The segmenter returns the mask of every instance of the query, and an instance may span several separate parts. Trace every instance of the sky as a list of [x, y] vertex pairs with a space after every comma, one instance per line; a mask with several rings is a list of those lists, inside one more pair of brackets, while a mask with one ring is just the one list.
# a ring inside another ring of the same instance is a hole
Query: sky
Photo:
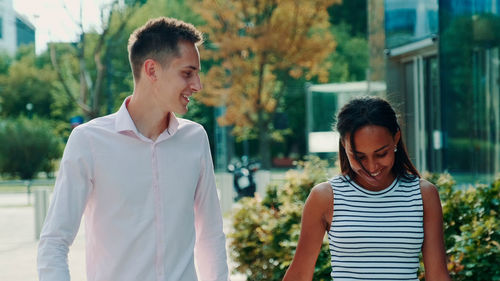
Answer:
[[110, 0], [40, 0], [36, 1], [30, 0], [13, 0], [14, 9], [19, 13], [25, 16], [36, 28], [36, 33], [35, 37], [36, 43], [36, 52], [39, 53], [44, 51], [48, 42], [66, 42], [75, 41], [78, 35], [79, 27], [78, 28], [80, 2], [82, 3], [83, 11], [83, 23], [86, 30], [90, 28], [100, 28], [100, 7], [110, 2]]

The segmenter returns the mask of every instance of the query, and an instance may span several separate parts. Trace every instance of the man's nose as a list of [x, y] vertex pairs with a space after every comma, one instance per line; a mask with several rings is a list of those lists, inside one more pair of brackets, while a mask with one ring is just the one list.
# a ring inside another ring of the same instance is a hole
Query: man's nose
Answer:
[[197, 92], [201, 90], [203, 88], [200, 77], [198, 76], [200, 75], [196, 75], [196, 76], [191, 86], [191, 88], [193, 92]]

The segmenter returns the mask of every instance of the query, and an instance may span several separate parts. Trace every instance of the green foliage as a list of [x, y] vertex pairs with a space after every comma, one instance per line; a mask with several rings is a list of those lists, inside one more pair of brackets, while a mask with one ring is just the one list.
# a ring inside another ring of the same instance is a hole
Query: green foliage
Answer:
[[344, 82], [365, 80], [366, 76], [366, 70], [369, 66], [369, 53], [368, 42], [366, 38], [361, 36], [352, 36], [351, 27], [347, 24], [343, 23], [331, 27], [331, 31], [334, 36], [337, 43], [336, 50], [329, 56], [328, 60], [332, 62], [332, 67], [330, 70], [330, 77], [329, 81], [334, 82]]
[[34, 57], [35, 55], [35, 45], [33, 44], [27, 44], [23, 45], [22, 45], [16, 50], [15, 59], [16, 60], [21, 60], [22, 58], [29, 57]]
[[[49, 117], [53, 101], [52, 92], [54, 89], [55, 74], [48, 65], [42, 66], [37, 65], [37, 60], [34, 53], [28, 52], [19, 52], [18, 59], [10, 64], [5, 74], [0, 74], [0, 90], [1, 109], [0, 116], [16, 116], [24, 114], [35, 114], [40, 116]], [[28, 112], [26, 107], [29, 102], [33, 105], [32, 111]]]
[[16, 119], [12, 119], [0, 122], [0, 158], [0, 172], [15, 177], [19, 177], [22, 179], [31, 179], [35, 177], [38, 172], [43, 171], [49, 173], [53, 171], [53, 162], [61, 156], [61, 144], [58, 138], [52, 133], [52, 127], [50, 122], [38, 118], [32, 119], [28, 119], [24, 117], [20, 117]]
[[5, 74], [6, 74], [13, 60], [6, 51], [2, 50], [0, 50], [0, 75]]
[[500, 178], [498, 178], [490, 185], [477, 184], [466, 189], [457, 187], [455, 182], [449, 174], [440, 175], [430, 175], [429, 180], [435, 184], [439, 190], [443, 207], [443, 212], [445, 243], [449, 260], [448, 267], [453, 280], [457, 281], [468, 280], [487, 281], [500, 281], [500, 222], [497, 218], [500, 210]]
[[330, 21], [332, 25], [347, 24], [351, 26], [351, 34], [355, 36], [367, 37], [367, 2], [369, 1], [363, 0], [350, 0], [348, 1], [343, 1], [340, 3], [332, 5], [328, 8], [328, 12], [330, 16]]
[[[313, 186], [326, 180], [328, 175], [327, 162], [311, 156], [307, 161], [298, 163], [298, 169], [289, 171], [286, 176], [286, 183], [280, 187], [273, 185], [269, 186], [265, 198], [245, 198], [240, 200], [232, 215], [234, 229], [229, 236], [232, 259], [236, 264], [236, 271], [247, 275], [248, 280], [257, 281], [264, 280], [268, 281], [281, 280], [293, 258], [300, 232], [300, 225], [303, 206]], [[313, 280], [331, 280], [330, 273], [330, 257], [326, 240], [317, 261]]]
[[[300, 232], [300, 223], [303, 206], [312, 187], [328, 178], [327, 162], [311, 157], [308, 161], [299, 163], [297, 170], [290, 170], [287, 174], [285, 184], [281, 186], [273, 185], [269, 186], [264, 198], [244, 198], [235, 208], [232, 217], [234, 230], [229, 234], [231, 255], [236, 265], [235, 270], [247, 276], [249, 280], [281, 280], [293, 258]], [[490, 186], [478, 184], [465, 189], [457, 185], [449, 174], [431, 174], [423, 176], [436, 185], [440, 193], [443, 209], [444, 230], [448, 261], [448, 269], [453, 280], [500, 281], [500, 222], [497, 218], [500, 211], [500, 176]], [[326, 240], [317, 261], [313, 280], [330, 280], [330, 256]], [[420, 279], [425, 280], [422, 264]]]

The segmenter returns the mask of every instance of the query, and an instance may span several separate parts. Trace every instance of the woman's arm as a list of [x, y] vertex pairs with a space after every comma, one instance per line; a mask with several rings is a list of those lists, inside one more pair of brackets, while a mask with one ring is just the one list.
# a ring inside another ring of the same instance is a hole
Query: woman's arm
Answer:
[[285, 275], [283, 281], [299, 281], [312, 280], [316, 261], [321, 248], [325, 232], [329, 229], [333, 213], [333, 191], [328, 181], [315, 186], [311, 191], [305, 204], [302, 217], [300, 238], [299, 239], [295, 255], [292, 262]]
[[447, 268], [443, 234], [443, 217], [441, 204], [438, 191], [434, 185], [425, 180], [421, 180], [420, 185], [423, 203], [424, 213], [424, 242], [422, 248], [423, 258], [425, 270], [425, 275], [426, 281], [451, 281]]

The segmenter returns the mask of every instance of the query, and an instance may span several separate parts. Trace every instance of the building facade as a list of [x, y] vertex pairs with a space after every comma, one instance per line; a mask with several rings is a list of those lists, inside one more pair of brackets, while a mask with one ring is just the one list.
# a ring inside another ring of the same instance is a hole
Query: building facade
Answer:
[[35, 43], [35, 27], [24, 17], [16, 13], [13, 7], [13, 0], [0, 0], [0, 51], [6, 51], [9, 55], [14, 55], [17, 49], [22, 45]]
[[0, 50], [6, 51], [8, 53], [12, 55], [16, 52], [15, 20], [15, 12], [14, 12], [12, 0], [0, 0]]
[[27, 18], [21, 15], [17, 14], [16, 17], [16, 46], [19, 47], [22, 45], [32, 44], [35, 43], [35, 28]]
[[401, 114], [402, 126], [406, 134], [405, 139], [412, 159], [420, 170], [435, 172], [450, 172], [458, 182], [490, 182], [500, 171], [500, 33], [500, 0], [385, 0], [386, 73], [387, 95]]

